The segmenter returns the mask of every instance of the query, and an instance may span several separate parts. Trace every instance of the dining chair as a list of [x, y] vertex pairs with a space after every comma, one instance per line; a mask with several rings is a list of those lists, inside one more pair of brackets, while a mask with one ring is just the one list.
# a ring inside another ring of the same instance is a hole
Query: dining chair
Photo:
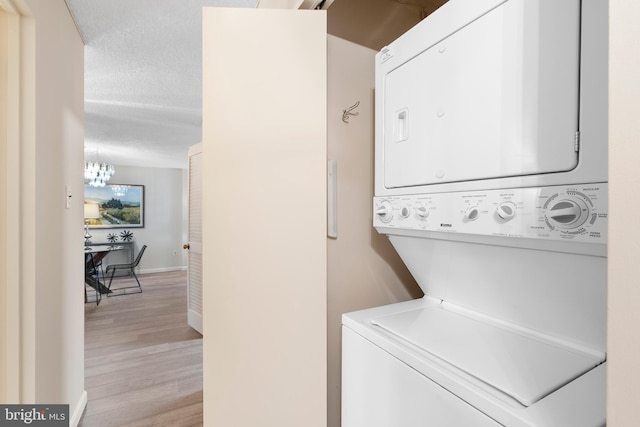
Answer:
[[94, 279], [89, 282], [93, 283], [92, 288], [94, 288], [96, 295], [95, 301], [97, 306], [101, 301], [102, 295], [98, 287], [94, 287], [98, 282], [99, 284], [101, 280], [104, 284], [105, 273], [103, 268], [102, 259], [96, 262], [93, 253], [85, 253], [85, 282], [84, 287], [85, 299], [85, 303], [94, 301], [89, 301], [87, 293], [86, 284], [87, 280]]
[[[120, 293], [112, 292], [107, 294], [108, 297], [142, 292], [141, 284], [135, 272], [135, 269], [138, 265], [148, 245], [143, 245], [135, 259], [132, 263], [116, 264], [108, 265], [104, 273], [111, 278], [109, 278], [108, 289], [112, 291], [117, 291], [121, 290], [124, 291]], [[127, 270], [129, 274], [133, 276], [137, 282], [137, 286], [127, 286], [111, 289], [112, 281], [117, 270]], [[136, 291], [127, 292], [127, 289], [137, 289]]]

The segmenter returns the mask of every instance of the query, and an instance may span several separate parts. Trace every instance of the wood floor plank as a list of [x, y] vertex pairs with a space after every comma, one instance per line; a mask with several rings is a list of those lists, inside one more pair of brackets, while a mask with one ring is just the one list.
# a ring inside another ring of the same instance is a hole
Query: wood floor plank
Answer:
[[[99, 305], [92, 303], [85, 304], [85, 385], [88, 395], [87, 407], [79, 425], [83, 427], [135, 427], [158, 426], [193, 427], [202, 426], [202, 336], [187, 325], [186, 272], [174, 272], [139, 275], [143, 289], [143, 293], [112, 297], [104, 297]], [[132, 279], [122, 278], [118, 279], [118, 286], [131, 284]]]

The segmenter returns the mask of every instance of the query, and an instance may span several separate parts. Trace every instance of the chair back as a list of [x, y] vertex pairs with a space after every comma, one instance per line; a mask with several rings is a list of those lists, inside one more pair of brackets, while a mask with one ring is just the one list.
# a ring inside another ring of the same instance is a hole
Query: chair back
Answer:
[[144, 253], [144, 252], [147, 247], [147, 245], [143, 245], [138, 254], [136, 258], [132, 264], [131, 263], [132, 268], [133, 268], [137, 267]]

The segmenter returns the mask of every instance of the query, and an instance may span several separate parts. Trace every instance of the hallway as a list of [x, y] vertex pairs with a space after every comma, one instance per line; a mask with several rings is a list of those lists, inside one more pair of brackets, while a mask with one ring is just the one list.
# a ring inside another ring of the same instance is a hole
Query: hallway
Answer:
[[[109, 298], [104, 297], [99, 305], [92, 303], [85, 304], [85, 385], [88, 395], [88, 404], [79, 426], [87, 427], [114, 426], [150, 426], [167, 425], [179, 427], [202, 426], [202, 337], [187, 325], [186, 302], [186, 271], [169, 272], [139, 275], [144, 293]], [[89, 292], [90, 300], [95, 296]]]

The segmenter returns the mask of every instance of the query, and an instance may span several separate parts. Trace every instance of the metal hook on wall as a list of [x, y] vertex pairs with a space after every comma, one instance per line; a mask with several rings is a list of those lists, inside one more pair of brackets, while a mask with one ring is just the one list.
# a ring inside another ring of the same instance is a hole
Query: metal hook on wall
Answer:
[[359, 106], [360, 102], [358, 100], [356, 103], [347, 109], [343, 110], [343, 114], [342, 119], [343, 122], [348, 123], [349, 117], [352, 116], [356, 116], [360, 113], [356, 112], [352, 112], [353, 110]]

